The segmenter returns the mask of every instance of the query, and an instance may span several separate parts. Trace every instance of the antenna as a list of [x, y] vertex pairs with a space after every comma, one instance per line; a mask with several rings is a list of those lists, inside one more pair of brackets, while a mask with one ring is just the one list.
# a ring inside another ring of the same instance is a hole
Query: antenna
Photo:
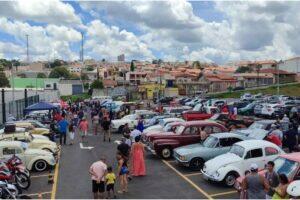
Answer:
[[29, 63], [29, 39], [28, 41], [29, 36], [30, 35], [26, 34], [26, 43], [27, 51], [26, 49], [27, 59], [27, 63]]

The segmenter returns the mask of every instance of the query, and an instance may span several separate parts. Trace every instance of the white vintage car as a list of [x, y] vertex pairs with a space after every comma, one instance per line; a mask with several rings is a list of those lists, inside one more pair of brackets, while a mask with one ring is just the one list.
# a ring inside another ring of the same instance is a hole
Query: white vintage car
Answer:
[[144, 130], [144, 133], [148, 133], [154, 131], [163, 131], [164, 127], [168, 124], [174, 122], [184, 122], [186, 121], [180, 118], [163, 118], [165, 119], [160, 119], [159, 122], [159, 124], [155, 125], [149, 127]]
[[28, 146], [29, 148], [46, 150], [47, 151], [57, 154], [59, 150], [59, 149], [56, 143], [49, 140], [49, 138], [45, 136], [40, 135], [36, 135], [26, 132], [22, 132], [24, 133], [18, 133], [4, 134], [0, 134], [0, 141], [19, 141], [28, 143]]
[[54, 167], [56, 163], [56, 160], [52, 153], [44, 150], [28, 148], [28, 144], [23, 142], [17, 141], [0, 141], [0, 159], [8, 159], [15, 154], [16, 155], [20, 158], [25, 165], [28, 170], [34, 170], [40, 172], [45, 170], [49, 167]]
[[264, 168], [268, 161], [271, 161], [278, 157], [279, 155], [285, 153], [282, 149], [276, 145], [270, 142], [262, 140], [245, 140], [237, 143], [233, 145], [228, 153], [218, 156], [206, 162], [202, 170], [204, 180], [205, 179], [210, 180], [218, 182], [224, 182], [228, 186], [233, 186], [237, 177], [243, 176], [246, 170], [249, 170], [249, 166], [253, 163], [257, 164], [260, 170]]
[[121, 132], [125, 124], [128, 123], [130, 129], [134, 128], [134, 126], [136, 126], [140, 117], [143, 116], [143, 118], [146, 124], [152, 117], [153, 117], [159, 114], [158, 113], [150, 111], [142, 111], [144, 112], [140, 112], [137, 114], [133, 114], [127, 115], [120, 119], [114, 120], [111, 121], [111, 126], [112, 132]]

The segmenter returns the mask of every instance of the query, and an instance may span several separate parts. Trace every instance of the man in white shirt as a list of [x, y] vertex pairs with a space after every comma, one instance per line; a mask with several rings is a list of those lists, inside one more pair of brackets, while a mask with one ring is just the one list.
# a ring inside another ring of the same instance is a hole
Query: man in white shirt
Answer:
[[132, 131], [131, 131], [130, 135], [132, 142], [135, 142], [135, 138], [138, 136], [141, 136], [142, 134], [141, 130], [140, 132], [135, 126], [135, 129]]
[[94, 195], [94, 199], [102, 199], [104, 198], [105, 186], [105, 177], [107, 169], [107, 165], [105, 164], [106, 160], [106, 159], [102, 157], [99, 161], [94, 162], [91, 166], [89, 172], [91, 176], [92, 182], [92, 190]]

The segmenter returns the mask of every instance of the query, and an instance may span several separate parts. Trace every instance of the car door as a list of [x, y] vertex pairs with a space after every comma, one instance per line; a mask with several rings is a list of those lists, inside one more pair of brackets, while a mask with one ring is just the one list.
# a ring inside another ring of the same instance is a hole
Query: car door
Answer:
[[266, 163], [264, 159], [263, 149], [261, 148], [256, 148], [254, 149], [248, 150], [244, 158], [243, 167], [243, 172], [247, 170], [249, 170], [249, 166], [253, 163], [257, 164], [259, 169], [263, 169], [264, 168]]
[[182, 134], [182, 138], [180, 143], [184, 145], [187, 145], [196, 143], [200, 141], [200, 134], [199, 127], [197, 126], [188, 126], [190, 127], [186, 127], [186, 128], [183, 132]]
[[12, 157], [14, 155], [18, 156], [22, 161], [24, 163], [26, 163], [26, 161], [23, 150], [20, 147], [16, 146], [12, 146], [8, 147], [3, 147], [2, 150], [2, 155], [4, 159], [8, 159]]

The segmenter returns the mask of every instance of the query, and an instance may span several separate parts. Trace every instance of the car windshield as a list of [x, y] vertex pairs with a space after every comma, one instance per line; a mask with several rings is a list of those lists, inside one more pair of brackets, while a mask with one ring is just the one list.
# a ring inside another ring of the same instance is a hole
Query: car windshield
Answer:
[[164, 119], [160, 119], [159, 121], [159, 125], [161, 126], [165, 126], [163, 125], [166, 123]]
[[218, 142], [218, 138], [211, 136], [210, 136], [204, 141], [203, 146], [209, 148], [214, 148]]
[[186, 126], [180, 125], [182, 126], [178, 126], [175, 131], [176, 134], [180, 134], [184, 131], [185, 127]]
[[220, 115], [221, 114], [215, 114], [209, 119], [213, 120], [217, 120]]
[[172, 126], [173, 128], [172, 123], [170, 123], [166, 125], [163, 129], [166, 133], [167, 132], [172, 131]]
[[193, 111], [200, 111], [201, 107], [202, 104], [200, 103], [196, 105], [193, 109]]
[[244, 154], [245, 149], [242, 147], [238, 145], [233, 145], [230, 150], [230, 153], [232, 153], [242, 158]]
[[293, 176], [293, 175], [298, 167], [299, 165], [300, 164], [294, 161], [290, 160], [289, 160], [285, 158], [279, 157], [274, 161], [275, 165], [274, 170], [279, 174], [285, 174], [290, 180]]
[[258, 122], [254, 122], [250, 127], [249, 125], [249, 129], [265, 129], [266, 125], [265, 127], [265, 124]]

